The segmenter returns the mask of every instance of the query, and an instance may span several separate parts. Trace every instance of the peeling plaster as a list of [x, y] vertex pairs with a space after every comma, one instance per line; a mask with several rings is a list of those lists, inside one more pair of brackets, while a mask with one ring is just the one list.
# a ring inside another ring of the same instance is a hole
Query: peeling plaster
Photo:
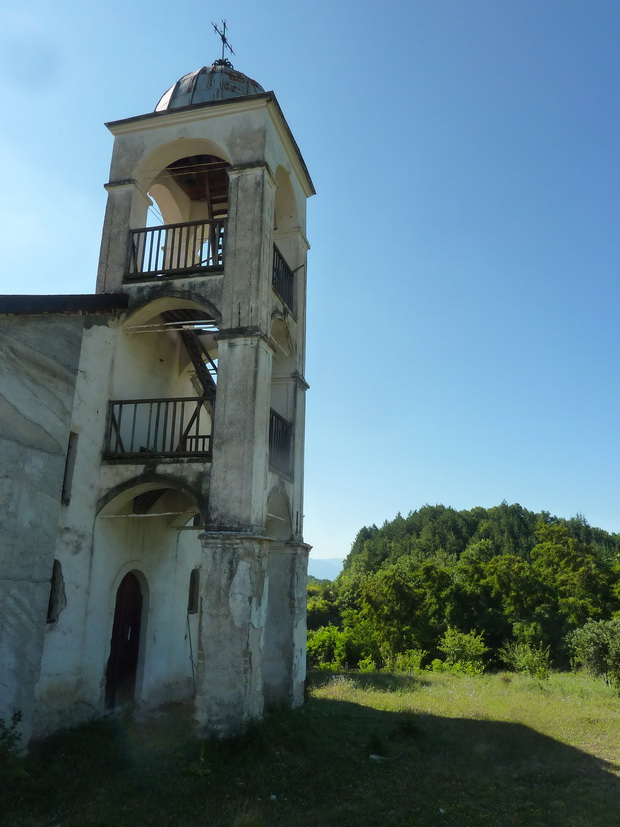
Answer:
[[238, 628], [248, 621], [248, 617], [251, 609], [251, 586], [250, 565], [247, 561], [241, 560], [238, 564], [237, 569], [231, 583], [229, 590], [229, 605], [233, 621]]

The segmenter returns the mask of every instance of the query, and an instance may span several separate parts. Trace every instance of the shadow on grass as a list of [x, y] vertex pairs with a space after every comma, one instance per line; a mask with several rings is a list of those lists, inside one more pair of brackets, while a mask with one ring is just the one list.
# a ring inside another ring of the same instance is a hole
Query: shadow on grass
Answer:
[[575, 825], [618, 824], [617, 803], [620, 799], [618, 767], [518, 724], [385, 711], [344, 700], [312, 698], [303, 709], [275, 714], [265, 721], [251, 724], [244, 735], [227, 741], [200, 741], [191, 735], [191, 709], [171, 708], [157, 718], [138, 723], [130, 718], [98, 723], [54, 736], [34, 750], [25, 767], [30, 774], [5, 794], [2, 825], [125, 825], [165, 825], [241, 827], [269, 827], [273, 825], [358, 827], [362, 825], [475, 825], [479, 827], [526, 825]]

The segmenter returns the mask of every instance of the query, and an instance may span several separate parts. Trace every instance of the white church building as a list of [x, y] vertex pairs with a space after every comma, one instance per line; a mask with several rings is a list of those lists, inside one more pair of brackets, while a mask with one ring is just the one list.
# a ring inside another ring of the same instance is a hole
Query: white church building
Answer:
[[[199, 730], [226, 735], [271, 707], [302, 704], [305, 671], [307, 545], [303, 542], [306, 257], [305, 202], [315, 189], [275, 96], [223, 60], [181, 78], [161, 99], [154, 112], [107, 124], [114, 141], [96, 292], [88, 295], [0, 296], [0, 719], [20, 709], [25, 740], [129, 706], [154, 707], [168, 701], [193, 701]], [[162, 218], [153, 224], [154, 207]]]

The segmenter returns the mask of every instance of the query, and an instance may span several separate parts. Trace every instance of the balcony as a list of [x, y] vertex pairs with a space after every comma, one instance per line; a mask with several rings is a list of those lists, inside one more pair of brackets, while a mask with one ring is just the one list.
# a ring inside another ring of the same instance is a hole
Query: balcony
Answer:
[[294, 274], [277, 247], [274, 244], [273, 269], [272, 282], [273, 288], [291, 312], [294, 312]]
[[292, 424], [285, 419], [272, 409], [270, 412], [269, 435], [269, 463], [276, 470], [288, 475], [292, 475], [292, 439], [293, 429]]
[[172, 458], [182, 458], [211, 460], [211, 419], [205, 405], [205, 400], [200, 398], [179, 398], [109, 401], [107, 430], [104, 451], [104, 459], [133, 459], [141, 461], [151, 457]]
[[216, 220], [191, 222], [131, 230], [130, 234], [125, 278], [129, 280], [145, 278], [167, 276], [190, 275], [223, 267], [224, 253], [225, 220]]

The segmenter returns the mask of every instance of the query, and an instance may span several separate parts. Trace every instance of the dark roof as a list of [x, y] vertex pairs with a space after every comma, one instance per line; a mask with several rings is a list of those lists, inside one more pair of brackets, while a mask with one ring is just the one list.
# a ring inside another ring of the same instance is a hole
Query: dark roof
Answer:
[[36, 295], [0, 295], [0, 314], [29, 314], [62, 313], [104, 313], [127, 308], [129, 301], [128, 293], [100, 293], [96, 294]]
[[186, 74], [169, 89], [161, 98], [156, 107], [155, 111], [164, 111], [218, 100], [242, 97], [264, 92], [263, 87], [254, 80], [236, 70], [226, 61], [217, 63]]

